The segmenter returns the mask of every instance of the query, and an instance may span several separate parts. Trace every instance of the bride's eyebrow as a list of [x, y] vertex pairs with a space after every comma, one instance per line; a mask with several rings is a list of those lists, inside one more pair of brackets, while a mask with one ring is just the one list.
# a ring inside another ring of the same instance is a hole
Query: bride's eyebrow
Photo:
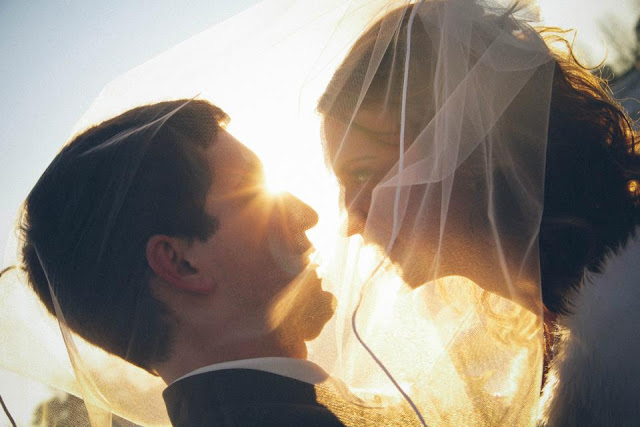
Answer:
[[366, 155], [359, 157], [352, 159], [351, 159], [343, 165], [340, 169], [340, 170], [345, 172], [348, 173], [351, 169], [356, 168], [358, 168], [358, 166], [362, 166], [361, 163], [364, 163], [377, 160], [378, 159], [374, 156], [370, 155]]
[[[386, 145], [390, 145], [394, 146], [398, 145], [397, 139], [399, 132], [395, 130], [393, 131], [380, 131], [371, 129], [353, 122], [350, 127], [360, 132], [361, 132], [370, 137], [376, 142]], [[387, 138], [394, 138], [390, 143]]]
[[396, 130], [384, 131], [378, 130], [374, 130], [358, 123], [354, 121], [349, 126], [360, 131], [367, 133], [379, 135], [386, 135], [390, 136], [393, 135], [397, 135], [398, 131]]

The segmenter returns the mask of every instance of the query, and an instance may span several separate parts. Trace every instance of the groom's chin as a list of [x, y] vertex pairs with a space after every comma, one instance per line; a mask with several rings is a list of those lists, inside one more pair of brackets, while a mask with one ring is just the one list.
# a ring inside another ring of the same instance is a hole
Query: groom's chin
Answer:
[[298, 312], [292, 313], [283, 321], [279, 331], [281, 343], [284, 344], [290, 357], [305, 359], [307, 358], [307, 342], [315, 340], [321, 333], [327, 323], [333, 316], [337, 303], [336, 297], [328, 292], [322, 291], [318, 294], [314, 295], [314, 298], [308, 300]]
[[301, 320], [302, 336], [305, 341], [309, 341], [313, 340], [319, 336], [327, 323], [334, 315], [337, 304], [337, 300], [333, 294], [322, 290], [316, 297], [309, 301], [305, 314]]

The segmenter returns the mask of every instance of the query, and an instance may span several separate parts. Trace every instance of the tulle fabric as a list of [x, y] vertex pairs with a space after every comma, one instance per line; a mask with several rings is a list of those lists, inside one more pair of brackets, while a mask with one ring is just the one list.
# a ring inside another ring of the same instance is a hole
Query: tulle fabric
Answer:
[[[537, 239], [543, 205], [544, 169], [553, 62], [547, 47], [527, 23], [537, 18], [535, 3], [523, 2], [511, 10], [502, 2], [462, 0], [409, 2], [405, 1], [329, 0], [309, 2], [268, 0], [196, 36], [109, 83], [75, 128], [75, 133], [136, 106], [172, 99], [205, 99], [222, 108], [232, 119], [227, 129], [263, 159], [269, 180], [287, 189], [319, 211], [320, 224], [308, 234], [317, 249], [307, 275], [317, 266], [325, 288], [339, 301], [335, 314], [318, 338], [308, 343], [309, 357], [343, 385], [341, 397], [358, 405], [359, 411], [341, 416], [346, 424], [363, 425], [369, 411], [398, 408], [416, 425], [534, 425], [541, 384], [543, 356], [542, 310]], [[141, 425], [169, 424], [161, 394], [165, 385], [160, 379], [86, 342], [65, 323], [65, 311], [56, 306], [57, 319], [49, 315], [25, 282], [20, 269], [13, 269], [2, 275], [0, 366], [76, 395], [85, 401], [92, 425], [111, 425], [114, 414]], [[273, 308], [274, 326], [288, 318], [289, 300], [286, 295]], [[162, 117], [143, 130], [153, 132], [163, 125]], [[19, 256], [7, 265], [20, 265]]]

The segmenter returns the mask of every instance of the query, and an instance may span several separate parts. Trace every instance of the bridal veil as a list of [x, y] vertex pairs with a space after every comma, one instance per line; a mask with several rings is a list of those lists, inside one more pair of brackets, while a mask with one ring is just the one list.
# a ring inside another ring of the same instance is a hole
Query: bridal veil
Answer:
[[[309, 358], [346, 386], [345, 395], [366, 411], [403, 406], [409, 408], [416, 425], [534, 425], [541, 386], [544, 353], [538, 236], [542, 213], [547, 132], [554, 62], [548, 46], [530, 24], [538, 19], [535, 3], [470, 0], [326, 0], [316, 1], [268, 0], [190, 39], [125, 74], [106, 87], [76, 127], [74, 134], [139, 105], [174, 99], [205, 99], [223, 109], [231, 119], [227, 129], [262, 158], [270, 185], [291, 191], [318, 211], [321, 222], [309, 235], [317, 250], [312, 256], [325, 288], [337, 297], [336, 313], [318, 338], [308, 343]], [[19, 267], [1, 277], [0, 366], [83, 398], [94, 425], [110, 424], [112, 413], [142, 425], [168, 424], [161, 393], [165, 385], [158, 378], [85, 342], [65, 320], [65, 306], [56, 303], [57, 320], [48, 314], [28, 285]], [[172, 111], [145, 126], [123, 132], [159, 132]], [[286, 318], [287, 297], [274, 306], [274, 323]], [[118, 220], [117, 208], [108, 218], [106, 230]], [[361, 413], [344, 422], [359, 426]], [[55, 302], [56, 277], [48, 277]], [[137, 159], [132, 157], [129, 171], [133, 180]], [[18, 254], [10, 265], [21, 265]]]

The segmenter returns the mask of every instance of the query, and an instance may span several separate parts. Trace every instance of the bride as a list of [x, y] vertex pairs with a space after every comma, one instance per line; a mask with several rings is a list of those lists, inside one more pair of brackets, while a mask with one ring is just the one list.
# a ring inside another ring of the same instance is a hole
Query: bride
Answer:
[[[536, 338], [516, 333], [525, 313], [517, 311], [507, 315], [490, 301], [509, 300], [542, 317], [544, 344], [545, 421], [552, 425], [629, 423], [640, 415], [631, 398], [637, 385], [626, 388], [618, 384], [639, 375], [630, 358], [620, 366], [611, 359], [625, 355], [613, 341], [608, 352], [597, 349], [598, 325], [587, 317], [599, 315], [601, 321], [639, 308], [615, 293], [638, 297], [637, 272], [618, 273], [618, 283], [607, 283], [607, 269], [633, 266], [640, 244], [632, 240], [640, 220], [637, 179], [640, 175], [640, 158], [628, 117], [611, 97], [605, 83], [577, 63], [567, 43], [562, 50], [553, 45], [552, 31], [535, 30], [518, 17], [519, 7], [495, 11], [474, 1], [435, 1], [400, 7], [385, 14], [354, 43], [320, 99], [326, 154], [339, 182], [347, 215], [346, 235], [361, 234], [365, 241], [379, 246], [400, 269], [403, 280], [412, 288], [426, 287], [424, 302], [431, 314], [457, 302], [469, 310], [450, 277], [463, 276], [478, 287], [461, 287], [480, 296], [474, 309], [482, 312], [485, 331], [492, 322], [499, 328], [477, 340], [464, 334], [450, 339], [448, 352], [467, 393], [483, 401], [474, 410], [488, 424], [507, 424], [496, 398], [496, 376], [480, 359], [500, 355], [500, 340], [522, 339], [520, 349], [536, 350], [523, 344]], [[597, 310], [600, 303], [588, 299], [606, 298], [611, 307]], [[536, 394], [541, 384], [539, 378], [527, 387]], [[439, 305], [435, 295], [446, 295]]]
[[[536, 19], [534, 2], [522, 2], [522, 8], [503, 8], [500, 1], [448, 0], [439, 1], [327, 0], [297, 7], [284, 0], [270, 0], [197, 36], [109, 84], [78, 125], [76, 132], [136, 106], [172, 99], [199, 97], [220, 106], [234, 118], [228, 129], [262, 157], [266, 169], [281, 173], [288, 188], [320, 213], [318, 232], [309, 236], [317, 248], [323, 287], [339, 299], [335, 316], [309, 347], [309, 358], [346, 385], [362, 409], [408, 404], [419, 422], [430, 425], [532, 425], [537, 423], [544, 369], [543, 421], [553, 426], [577, 423], [577, 416], [593, 417], [596, 424], [624, 423], [639, 416], [630, 391], [615, 387], [620, 375], [637, 388], [638, 368], [614, 351], [632, 349], [636, 334], [593, 326], [628, 324], [638, 311], [633, 265], [638, 259], [636, 241], [627, 242], [638, 223], [638, 205], [631, 190], [637, 188], [638, 164], [629, 123], [597, 78], [589, 75], [549, 33], [535, 31], [527, 22]], [[82, 397], [91, 413], [116, 413], [150, 426], [166, 423], [158, 380], [117, 358], [88, 347], [61, 322], [48, 318], [24, 289], [13, 270], [2, 277], [2, 336], [6, 339], [0, 365]], [[324, 198], [324, 188], [333, 188], [322, 161], [321, 147], [340, 184], [340, 199], [347, 213], [345, 238], [336, 235], [332, 197]], [[618, 269], [624, 278], [612, 285], [611, 272]], [[29, 354], [18, 352], [29, 342]]]

